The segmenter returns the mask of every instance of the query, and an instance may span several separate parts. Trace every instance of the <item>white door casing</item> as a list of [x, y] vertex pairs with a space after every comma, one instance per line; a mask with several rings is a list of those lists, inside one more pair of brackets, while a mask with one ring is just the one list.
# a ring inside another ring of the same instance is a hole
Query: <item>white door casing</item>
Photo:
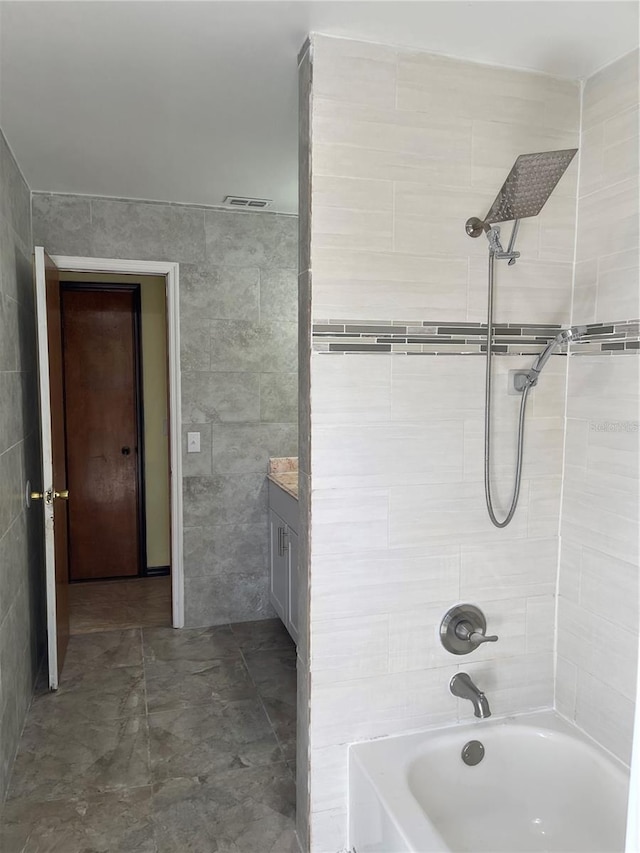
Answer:
[[180, 344], [179, 287], [179, 265], [173, 262], [117, 259], [93, 258], [53, 255], [52, 260], [61, 271], [162, 276], [166, 282], [169, 386], [169, 453], [170, 471], [172, 622], [174, 628], [184, 627], [183, 505], [182, 498], [181, 410]]

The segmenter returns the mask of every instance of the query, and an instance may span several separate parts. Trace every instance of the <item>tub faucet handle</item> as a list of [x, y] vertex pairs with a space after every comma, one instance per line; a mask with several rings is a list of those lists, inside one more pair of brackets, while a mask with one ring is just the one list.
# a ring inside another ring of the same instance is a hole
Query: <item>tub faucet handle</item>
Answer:
[[455, 628], [455, 633], [461, 640], [465, 640], [476, 646], [489, 642], [497, 642], [499, 639], [497, 635], [486, 635], [480, 631], [474, 630], [474, 626], [468, 622], [460, 621]]
[[461, 604], [454, 606], [447, 611], [440, 625], [440, 636], [442, 644], [446, 650], [456, 655], [465, 655], [471, 653], [482, 644], [498, 642], [498, 635], [486, 635], [486, 620], [483, 613], [477, 606], [470, 604]]

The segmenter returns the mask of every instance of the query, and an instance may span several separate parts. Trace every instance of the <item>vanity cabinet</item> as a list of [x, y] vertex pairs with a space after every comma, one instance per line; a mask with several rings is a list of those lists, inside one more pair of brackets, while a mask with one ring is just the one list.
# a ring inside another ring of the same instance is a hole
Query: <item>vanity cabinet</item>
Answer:
[[275, 610], [296, 643], [298, 638], [297, 614], [298, 608], [298, 501], [270, 480], [269, 485], [269, 537], [270, 559], [270, 601]]

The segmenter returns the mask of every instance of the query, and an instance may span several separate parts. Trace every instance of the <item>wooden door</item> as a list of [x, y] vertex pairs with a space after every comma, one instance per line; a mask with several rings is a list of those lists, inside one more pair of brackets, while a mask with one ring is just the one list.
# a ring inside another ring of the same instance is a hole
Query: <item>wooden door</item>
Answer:
[[63, 283], [62, 291], [63, 341], [69, 499], [70, 577], [71, 581], [136, 576], [141, 571], [140, 474], [141, 464], [140, 383], [138, 349], [139, 309], [139, 286], [110, 287]]
[[36, 312], [37, 316], [42, 468], [42, 483], [30, 495], [31, 501], [43, 501], [47, 621], [47, 639], [50, 689], [57, 689], [69, 635], [68, 581], [68, 514], [62, 368], [62, 343], [59, 272], [42, 247], [35, 247]]

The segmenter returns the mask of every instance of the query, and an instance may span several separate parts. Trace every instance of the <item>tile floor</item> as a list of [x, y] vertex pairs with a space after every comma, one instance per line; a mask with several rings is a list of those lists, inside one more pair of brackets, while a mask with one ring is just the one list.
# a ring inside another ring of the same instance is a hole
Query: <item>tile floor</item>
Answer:
[[135, 578], [125, 580], [97, 581], [70, 584], [69, 588], [70, 634], [104, 631], [138, 627], [171, 626], [171, 577], [165, 577]]
[[83, 633], [71, 637], [60, 688], [55, 694], [44, 692], [35, 696], [17, 756], [0, 829], [0, 849], [5, 853], [229, 853], [291, 853], [298, 850], [294, 829], [295, 803], [295, 717], [296, 699], [295, 648], [282, 624], [276, 619], [204, 629], [175, 630], [167, 627], [142, 627]]

